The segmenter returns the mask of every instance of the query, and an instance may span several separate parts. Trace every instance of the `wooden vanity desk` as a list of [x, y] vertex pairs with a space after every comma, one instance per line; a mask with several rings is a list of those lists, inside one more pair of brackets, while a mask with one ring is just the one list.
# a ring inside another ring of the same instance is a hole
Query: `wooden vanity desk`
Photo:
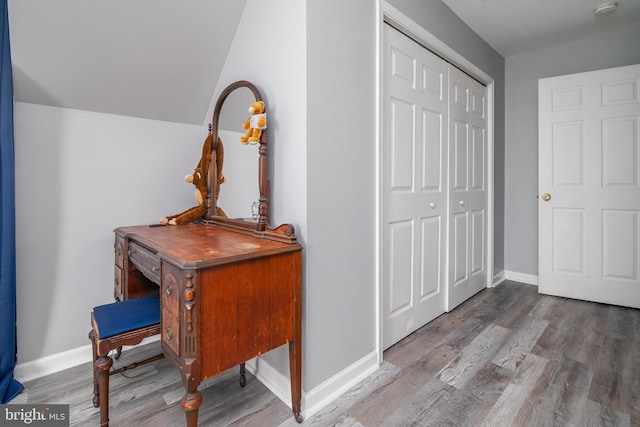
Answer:
[[162, 347], [166, 358], [180, 369], [186, 391], [181, 403], [187, 415], [187, 426], [196, 426], [198, 409], [202, 400], [198, 387], [201, 381], [289, 342], [290, 373], [293, 408], [296, 418], [300, 417], [301, 383], [301, 246], [259, 238], [209, 225], [191, 224], [183, 226], [165, 226], [161, 227], [137, 226], [116, 228], [116, 280], [119, 271], [121, 288], [116, 287], [116, 295], [123, 299], [133, 298], [154, 290], [145, 281], [151, 281], [160, 287], [161, 297]]
[[[267, 167], [267, 132], [263, 131], [255, 148], [257, 163], [257, 195], [249, 195], [247, 210], [257, 208], [255, 212], [248, 212], [251, 220], [227, 218], [217, 203], [220, 184], [241, 177], [223, 168], [224, 151], [218, 135], [221, 106], [231, 93], [249, 92], [250, 103], [263, 101], [258, 90], [251, 82], [240, 81], [231, 84], [222, 92], [215, 106], [210, 135], [212, 139], [211, 151], [204, 150], [196, 171], [204, 164], [210, 165], [207, 177], [206, 213], [201, 220], [187, 225], [141, 226], [120, 227], [115, 230], [115, 278], [114, 291], [116, 299], [124, 300], [161, 292], [161, 345], [166, 358], [180, 370], [186, 391], [181, 403], [186, 415], [187, 426], [196, 427], [202, 396], [198, 389], [201, 381], [247, 361], [284, 344], [289, 344], [292, 409], [297, 422], [301, 422], [301, 382], [302, 246], [298, 244], [292, 225], [285, 224], [269, 229], [269, 183]], [[240, 144], [240, 141], [226, 141], [225, 144]], [[242, 111], [246, 111], [246, 103], [243, 99]], [[234, 121], [239, 128], [243, 120]]]

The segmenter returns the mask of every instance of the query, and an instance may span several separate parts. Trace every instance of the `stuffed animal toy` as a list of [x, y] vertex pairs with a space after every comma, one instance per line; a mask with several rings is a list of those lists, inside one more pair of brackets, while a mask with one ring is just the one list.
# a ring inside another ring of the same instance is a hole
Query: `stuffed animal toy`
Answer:
[[[182, 225], [190, 223], [203, 217], [206, 211], [205, 197], [207, 196], [207, 189], [208, 175], [211, 156], [212, 142], [213, 138], [210, 133], [205, 140], [202, 151], [202, 155], [196, 167], [192, 173], [185, 176], [185, 181], [191, 183], [195, 186], [195, 199], [198, 205], [190, 208], [178, 214], [167, 216], [160, 220], [160, 224], [171, 225]], [[220, 190], [220, 186], [225, 180], [222, 170], [224, 159], [224, 152], [222, 140], [218, 137], [218, 146], [216, 152], [216, 168], [218, 172], [217, 186], [215, 194], [217, 200]], [[221, 208], [216, 207], [216, 215], [226, 217], [226, 213]]]
[[239, 139], [244, 144], [257, 144], [260, 140], [263, 131], [266, 127], [266, 122], [265, 105], [263, 101], [258, 101], [251, 104], [249, 111], [252, 115], [243, 124], [243, 128], [247, 130], [246, 134]]

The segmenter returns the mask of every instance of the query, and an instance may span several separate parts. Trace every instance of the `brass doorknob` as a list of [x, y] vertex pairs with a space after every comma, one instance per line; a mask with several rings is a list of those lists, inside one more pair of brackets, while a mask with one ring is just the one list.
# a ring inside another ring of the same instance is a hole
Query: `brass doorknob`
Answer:
[[541, 197], [544, 202], [545, 200], [545, 202], [550, 200], [551, 199], [551, 195], [548, 193], [544, 193]]

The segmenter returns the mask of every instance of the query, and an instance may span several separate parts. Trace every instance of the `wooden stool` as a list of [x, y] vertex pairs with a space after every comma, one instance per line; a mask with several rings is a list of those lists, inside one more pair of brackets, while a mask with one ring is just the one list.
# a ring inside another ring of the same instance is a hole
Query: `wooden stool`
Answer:
[[163, 354], [114, 370], [110, 369], [114, 363], [109, 355], [110, 351], [120, 348], [125, 345], [135, 345], [140, 343], [143, 339], [160, 333], [160, 302], [158, 296], [150, 296], [102, 305], [94, 308], [91, 316], [92, 328], [89, 334], [93, 350], [94, 394], [93, 403], [95, 407], [100, 407], [101, 426], [105, 427], [109, 425], [108, 411], [109, 389], [109, 376], [164, 358]]

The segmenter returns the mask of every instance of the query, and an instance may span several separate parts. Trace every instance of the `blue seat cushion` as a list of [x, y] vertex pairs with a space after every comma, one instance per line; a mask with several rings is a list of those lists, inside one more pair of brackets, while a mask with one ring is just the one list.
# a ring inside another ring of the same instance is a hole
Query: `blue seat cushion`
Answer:
[[159, 296], [149, 296], [98, 306], [93, 309], [94, 316], [97, 326], [100, 339], [108, 338], [116, 335], [157, 324], [160, 322], [160, 307]]

